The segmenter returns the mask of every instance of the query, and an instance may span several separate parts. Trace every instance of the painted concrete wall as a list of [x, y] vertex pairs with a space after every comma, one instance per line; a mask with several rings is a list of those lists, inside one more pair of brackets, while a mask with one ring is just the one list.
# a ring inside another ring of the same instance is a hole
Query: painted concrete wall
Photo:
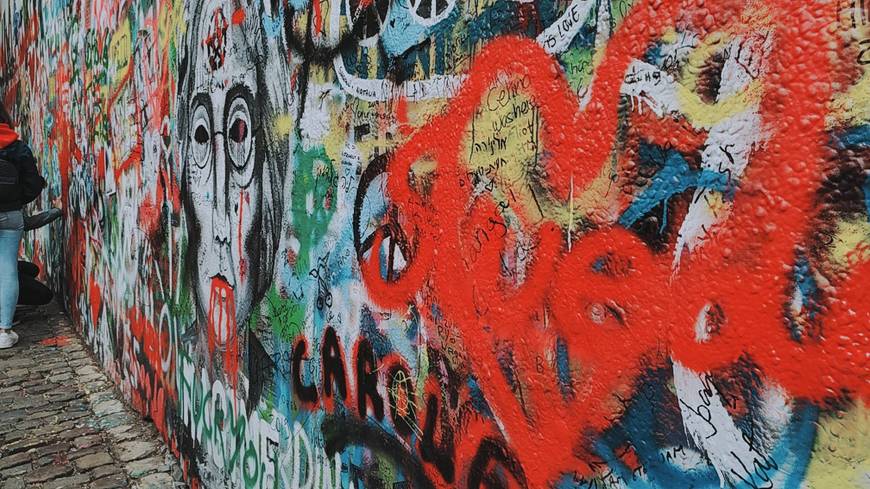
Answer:
[[611, 0], [6, 0], [0, 8], [2, 90], [51, 183], [37, 206], [62, 206], [64, 222], [29, 238], [24, 251], [41, 262], [83, 335], [133, 405], [156, 424], [196, 487], [243, 487], [818, 488], [867, 486], [870, 439], [867, 404], [870, 309], [870, 126], [870, 5], [863, 1]]

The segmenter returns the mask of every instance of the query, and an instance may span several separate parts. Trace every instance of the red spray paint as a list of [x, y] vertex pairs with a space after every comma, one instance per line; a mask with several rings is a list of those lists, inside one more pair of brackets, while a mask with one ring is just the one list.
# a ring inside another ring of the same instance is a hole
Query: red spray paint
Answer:
[[[543, 487], [561, 472], [576, 469], [577, 461], [595, 460], [585, 440], [609, 426], [620, 405], [613, 393], [630, 394], [635, 380], [645, 369], [672, 359], [700, 373], [725, 368], [743, 356], [750, 359], [766, 377], [794, 396], [819, 401], [844, 395], [868, 399], [870, 392], [865, 377], [869, 350], [866, 326], [870, 321], [870, 293], [857, 278], [870, 271], [868, 262], [858, 265], [828, 300], [822, 337], [793, 340], [784, 318], [796, 248], [808, 238], [815, 193], [819, 185], [825, 156], [825, 115], [832, 92], [829, 27], [837, 17], [833, 5], [783, 1], [772, 4], [776, 44], [759, 111], [772, 134], [765, 148], [757, 151], [737, 193], [731, 216], [704, 246], [682, 260], [679, 271], [671, 272], [672, 257], [654, 255], [640, 239], [626, 230], [605, 223], [576, 242], [570, 252], [561, 248], [562, 232], [553, 222], [534, 224], [534, 216], [519, 215], [538, 247], [522, 285], [508, 284], [501, 276], [500, 255], [512, 237], [490, 233], [488, 242], [478, 250], [473, 237], [496, 212], [495, 202], [481, 197], [472, 200], [470, 187], [458, 184], [463, 174], [462, 138], [486, 92], [503, 72], [529, 78], [528, 96], [540, 110], [549, 190], [562, 201], [570, 194], [570, 175], [579, 194], [608, 162], [617, 130], [619, 92], [628, 64], [677, 23], [698, 26], [698, 19], [717, 18], [717, 28], [739, 20], [740, 2], [720, 2], [700, 8], [669, 0], [637, 4], [608, 44], [592, 85], [592, 99], [582, 113], [557, 63], [532, 41], [514, 38], [494, 40], [478, 54], [468, 80], [444, 114], [434, 117], [395, 152], [389, 166], [389, 194], [421, 245], [398, 281], [381, 280], [378, 253], [360, 267], [372, 298], [383, 307], [403, 310], [423, 288], [431, 288], [436, 304], [450, 322], [458, 326], [474, 370], [508, 440], [514, 446], [532, 487]], [[553, 350], [557, 334], [567, 342], [570, 357], [583, 367], [571, 400], [563, 399], [554, 367], [537, 368], [537, 358]], [[503, 374], [495, 345], [510, 340], [524, 391], [522, 405]], [[726, 319], [705, 343], [696, 339], [695, 324], [699, 313], [708, 304], [720, 305]], [[437, 172], [426, 196], [413, 189], [407, 178], [411, 165], [425, 157], [437, 162]], [[645, 124], [654, 140], [667, 140], [669, 122]], [[703, 134], [679, 140], [687, 148], [701, 146]], [[590, 308], [615, 312], [591, 319]], [[379, 250], [383, 237], [378, 235], [372, 249]]]
[[239, 343], [235, 313], [236, 309], [235, 305], [233, 288], [223, 278], [215, 277], [212, 280], [209, 305], [207, 331], [209, 351], [214, 354], [219, 345], [223, 351], [225, 372], [233, 388], [237, 387], [239, 362]]

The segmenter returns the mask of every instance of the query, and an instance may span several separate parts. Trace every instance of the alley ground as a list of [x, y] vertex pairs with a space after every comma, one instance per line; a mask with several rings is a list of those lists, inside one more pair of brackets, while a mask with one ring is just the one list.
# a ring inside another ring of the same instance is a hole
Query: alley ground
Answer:
[[27, 314], [16, 328], [21, 340], [13, 349], [0, 350], [0, 489], [25, 488], [165, 488], [184, 487], [178, 466], [167, 452], [155, 429], [122, 402], [116, 390], [89, 354], [66, 318], [54, 304]]

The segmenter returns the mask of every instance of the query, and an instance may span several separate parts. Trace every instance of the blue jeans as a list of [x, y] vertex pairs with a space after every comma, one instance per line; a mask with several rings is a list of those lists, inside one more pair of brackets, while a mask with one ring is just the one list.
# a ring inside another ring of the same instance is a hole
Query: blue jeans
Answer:
[[11, 329], [19, 293], [18, 268], [18, 257], [24, 226], [23, 215], [21, 209], [16, 211], [0, 212], [0, 328]]

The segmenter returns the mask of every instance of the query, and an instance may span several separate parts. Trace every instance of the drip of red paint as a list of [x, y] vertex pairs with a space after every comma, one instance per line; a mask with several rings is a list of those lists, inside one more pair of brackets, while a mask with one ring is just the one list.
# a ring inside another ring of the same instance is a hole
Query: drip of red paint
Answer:
[[321, 34], [323, 25], [322, 12], [322, 8], [319, 0], [313, 0], [313, 12], [314, 34]]

